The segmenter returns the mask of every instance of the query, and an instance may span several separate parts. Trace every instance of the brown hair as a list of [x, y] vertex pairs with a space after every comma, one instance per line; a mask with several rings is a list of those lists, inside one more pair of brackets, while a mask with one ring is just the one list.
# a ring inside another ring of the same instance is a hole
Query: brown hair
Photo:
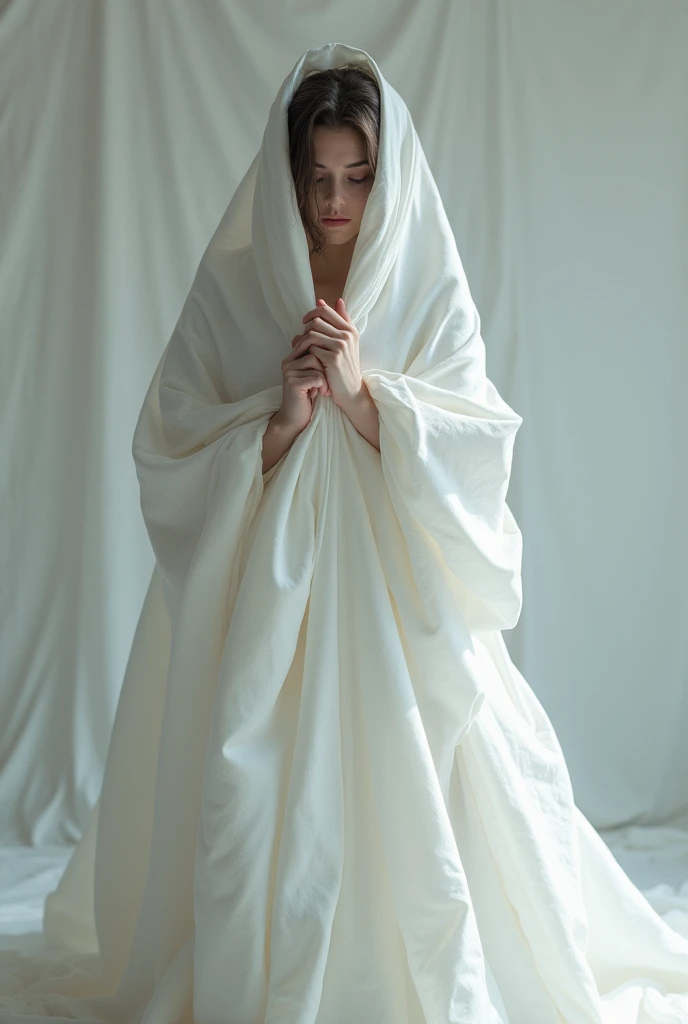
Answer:
[[317, 208], [314, 163], [313, 128], [318, 125], [334, 128], [349, 127], [359, 132], [365, 145], [367, 159], [374, 175], [376, 169], [379, 139], [380, 101], [379, 85], [370, 66], [363, 62], [353, 62], [335, 68], [312, 71], [306, 74], [291, 100], [288, 110], [288, 119], [290, 162], [298, 206], [309, 242], [312, 246], [310, 252], [322, 252], [326, 236], [314, 213]]

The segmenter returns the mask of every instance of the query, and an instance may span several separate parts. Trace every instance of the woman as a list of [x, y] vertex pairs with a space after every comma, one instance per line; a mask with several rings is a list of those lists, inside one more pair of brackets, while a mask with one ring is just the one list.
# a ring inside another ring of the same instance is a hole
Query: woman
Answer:
[[74, 950], [72, 976], [45, 979], [6, 1008], [32, 1007], [36, 1014], [87, 1021], [224, 1024], [497, 1024], [640, 1024], [688, 1020], [688, 943], [666, 925], [631, 883], [575, 805], [561, 748], [542, 708], [509, 657], [500, 632], [516, 625], [521, 609], [521, 535], [505, 501], [515, 435], [522, 421], [487, 379], [480, 325], [449, 224], [407, 108], [366, 52], [337, 42], [307, 50], [284, 82], [273, 105], [261, 146], [203, 257], [195, 281], [145, 397], [133, 443], [143, 514], [157, 561], [120, 698], [97, 816], [46, 909], [46, 933]]
[[309, 242], [309, 259], [318, 308], [304, 315], [305, 333], [292, 339], [293, 351], [283, 359], [283, 400], [281, 410], [272, 416], [263, 439], [263, 468], [266, 472], [284, 455], [297, 435], [309, 424], [316, 394], [329, 395], [361, 433], [379, 450], [378, 409], [362, 381], [358, 352], [360, 335], [348, 317], [342, 296], [374, 175], [379, 133], [379, 91], [375, 79], [367, 74], [364, 65], [312, 73], [305, 79], [290, 104], [288, 118], [292, 173], [305, 232]]

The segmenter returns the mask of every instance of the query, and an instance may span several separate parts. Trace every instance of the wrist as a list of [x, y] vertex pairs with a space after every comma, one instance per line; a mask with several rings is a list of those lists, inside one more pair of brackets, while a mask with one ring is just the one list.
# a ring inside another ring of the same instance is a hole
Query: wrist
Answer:
[[373, 400], [364, 381], [362, 380], [358, 391], [352, 395], [347, 397], [341, 404], [342, 410], [348, 415], [363, 412], [375, 405]]
[[267, 430], [271, 435], [285, 440], [292, 441], [296, 438], [303, 428], [295, 425], [284, 418], [284, 414], [282, 408], [271, 416], [269, 421]]
[[279, 413], [275, 413], [270, 417], [262, 439], [262, 470], [264, 475], [275, 466], [291, 447], [300, 430], [292, 425], [286, 424], [279, 415]]

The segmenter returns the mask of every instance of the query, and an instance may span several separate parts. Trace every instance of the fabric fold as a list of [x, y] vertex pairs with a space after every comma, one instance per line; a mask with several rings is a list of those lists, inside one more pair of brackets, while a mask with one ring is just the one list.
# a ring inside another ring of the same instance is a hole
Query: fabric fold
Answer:
[[132, 452], [141, 486], [141, 506], [173, 622], [185, 590], [187, 574], [193, 569], [201, 543], [213, 544], [213, 530], [221, 529], [233, 552], [262, 495], [262, 438], [272, 414], [281, 406], [281, 386], [267, 387], [247, 397], [231, 400], [225, 385], [208, 300], [216, 295], [213, 275], [201, 266], [174, 330], [152, 378], [134, 432]]
[[397, 514], [408, 540], [414, 531], [426, 531], [437, 546], [437, 558], [452, 571], [464, 618], [470, 630], [501, 630], [515, 627], [522, 607], [522, 535], [505, 500], [509, 480], [514, 440], [522, 419], [492, 392], [474, 397], [464, 389], [469, 355], [457, 355], [454, 360], [444, 362], [441, 374], [435, 372], [433, 384], [406, 374], [367, 370], [363, 377], [380, 413], [380, 445], [383, 472]]
[[[308, 49], [284, 81], [270, 110], [263, 141], [210, 243], [144, 400], [131, 447], [159, 581], [150, 589], [108, 760], [102, 798], [92, 830], [52, 906], [52, 936], [69, 920], [90, 931], [91, 902], [74, 896], [95, 885], [94, 943], [107, 960], [101, 979], [46, 976], [17, 994], [18, 963], [11, 964], [12, 993], [1, 1010], [68, 1011], [81, 1024], [437, 1024], [611, 1024], [617, 1004], [610, 984], [636, 985], [643, 1006], [622, 1024], [672, 1023], [688, 1001], [688, 941], [672, 935], [586, 832], [575, 805], [564, 758], [546, 714], [508, 656], [500, 630], [514, 627], [521, 611], [521, 535], [506, 502], [515, 436], [522, 421], [488, 378], [480, 320], [438, 191], [406, 105], [365, 51], [338, 42]], [[310, 421], [275, 465], [262, 473], [262, 442], [269, 420], [282, 402], [282, 360], [316, 300], [289, 162], [286, 110], [307, 73], [352, 62], [366, 62], [381, 91], [379, 157], [342, 296], [358, 333], [361, 372], [380, 415], [380, 449], [369, 443], [330, 396], [316, 396]], [[119, 856], [127, 806], [134, 808], [136, 833], [131, 862]]]

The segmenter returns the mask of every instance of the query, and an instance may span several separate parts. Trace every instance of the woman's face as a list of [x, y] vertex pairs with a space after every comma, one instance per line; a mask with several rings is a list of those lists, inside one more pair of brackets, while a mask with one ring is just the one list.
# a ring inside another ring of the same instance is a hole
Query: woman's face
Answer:
[[[367, 199], [374, 180], [372, 170], [367, 162], [365, 144], [360, 134], [352, 128], [344, 127], [335, 129], [317, 125], [313, 132], [315, 163], [317, 210], [316, 215], [327, 237], [327, 244], [340, 245], [349, 241], [358, 234]], [[342, 223], [337, 223], [327, 218], [341, 219]]]

